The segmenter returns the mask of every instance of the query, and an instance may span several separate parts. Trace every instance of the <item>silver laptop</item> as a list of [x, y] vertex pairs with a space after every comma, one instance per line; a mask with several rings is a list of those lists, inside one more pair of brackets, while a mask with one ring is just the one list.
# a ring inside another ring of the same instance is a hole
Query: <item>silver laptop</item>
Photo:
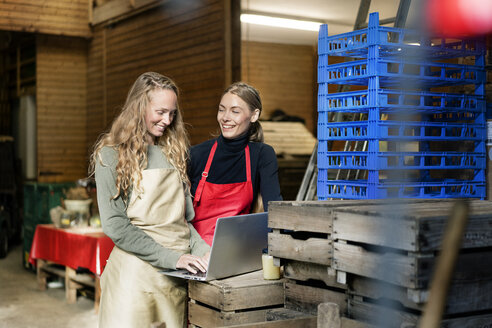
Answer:
[[262, 250], [267, 248], [268, 217], [267, 212], [220, 218], [217, 221], [210, 256], [207, 272], [203, 273], [194, 274], [186, 270], [161, 270], [160, 272], [166, 275], [187, 279], [207, 281], [229, 277], [261, 269], [262, 267]]

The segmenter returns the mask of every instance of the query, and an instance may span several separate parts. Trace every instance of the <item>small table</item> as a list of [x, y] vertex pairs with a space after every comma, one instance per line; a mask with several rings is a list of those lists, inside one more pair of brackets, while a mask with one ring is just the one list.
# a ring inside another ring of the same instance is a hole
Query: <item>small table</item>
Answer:
[[[98, 311], [100, 296], [100, 287], [99, 278], [105, 266], [114, 244], [111, 239], [104, 234], [101, 229], [96, 229], [87, 227], [81, 228], [73, 228], [65, 229], [57, 228], [52, 224], [41, 224], [36, 227], [30, 254], [29, 262], [37, 266], [37, 277], [39, 286], [41, 290], [46, 289], [46, 278], [50, 275], [57, 275], [65, 278], [65, 282], [66, 298], [68, 303], [76, 303], [77, 290], [84, 285], [95, 287], [95, 310]], [[75, 270], [79, 268], [84, 268], [89, 270], [93, 274], [77, 274]], [[57, 268], [50, 264], [56, 264], [64, 266], [65, 270]]]

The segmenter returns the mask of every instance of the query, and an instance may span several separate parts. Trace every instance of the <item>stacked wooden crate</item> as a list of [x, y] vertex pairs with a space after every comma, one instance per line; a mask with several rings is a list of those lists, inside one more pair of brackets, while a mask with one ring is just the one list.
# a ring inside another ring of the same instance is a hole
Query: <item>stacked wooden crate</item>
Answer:
[[189, 313], [189, 322], [195, 327], [218, 327], [249, 323], [266, 321], [267, 311], [276, 308], [283, 307], [283, 281], [279, 280], [263, 280], [262, 270], [242, 275], [224, 279], [205, 282], [189, 280], [189, 295], [190, 301], [188, 305]]
[[[428, 291], [436, 257], [439, 253], [445, 225], [453, 205], [453, 201], [416, 201], [403, 203], [398, 201], [374, 201], [280, 202], [271, 203], [269, 209], [269, 225], [273, 230], [269, 235], [269, 252], [283, 265], [287, 281], [285, 285], [285, 306], [315, 314], [317, 303], [333, 302], [339, 305], [342, 314], [356, 320], [389, 327], [411, 326], [417, 323], [428, 296]], [[443, 327], [486, 327], [492, 320], [492, 218], [492, 202], [470, 201], [470, 216], [448, 296]]]
[[285, 308], [317, 315], [318, 303], [331, 302], [338, 304], [341, 312], [346, 314], [347, 306], [347, 300], [346, 285], [337, 283], [335, 272], [332, 267], [333, 262], [333, 224], [331, 212], [334, 206], [348, 204], [343, 201], [314, 201], [298, 202], [285, 201], [281, 202], [270, 202], [269, 207], [269, 226], [272, 230], [268, 237], [268, 244], [269, 254], [274, 256], [278, 265], [283, 264], [284, 268], [285, 286]]

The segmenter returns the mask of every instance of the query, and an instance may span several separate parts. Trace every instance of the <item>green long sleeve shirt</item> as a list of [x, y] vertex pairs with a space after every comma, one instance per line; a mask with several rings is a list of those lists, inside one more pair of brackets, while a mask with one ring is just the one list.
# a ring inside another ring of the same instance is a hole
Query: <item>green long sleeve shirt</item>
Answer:
[[[103, 229], [104, 233], [113, 240], [116, 246], [125, 251], [133, 254], [139, 258], [159, 268], [166, 268], [175, 269], [178, 260], [182, 253], [162, 246], [138, 227], [132, 224], [126, 213], [126, 207], [125, 203], [121, 197], [112, 199], [116, 192], [116, 168], [118, 157], [118, 153], [114, 148], [108, 147], [104, 147], [100, 152], [100, 156], [103, 164], [98, 160], [96, 164], [95, 173], [98, 205]], [[186, 220], [190, 229], [190, 244], [191, 254], [199, 256], [202, 256], [211, 249], [199, 235], [191, 223], [194, 217], [194, 212], [191, 198], [189, 194], [185, 195], [186, 206]], [[147, 169], [169, 168], [173, 168], [162, 151], [158, 146], [150, 145], [148, 148], [148, 162]]]

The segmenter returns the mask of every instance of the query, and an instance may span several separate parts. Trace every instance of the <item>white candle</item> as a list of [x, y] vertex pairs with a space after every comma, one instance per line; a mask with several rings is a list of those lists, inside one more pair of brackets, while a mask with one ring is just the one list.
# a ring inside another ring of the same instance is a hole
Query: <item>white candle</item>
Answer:
[[280, 278], [280, 267], [275, 266], [273, 262], [273, 256], [266, 254], [262, 254], [263, 278], [267, 280], [275, 280]]

